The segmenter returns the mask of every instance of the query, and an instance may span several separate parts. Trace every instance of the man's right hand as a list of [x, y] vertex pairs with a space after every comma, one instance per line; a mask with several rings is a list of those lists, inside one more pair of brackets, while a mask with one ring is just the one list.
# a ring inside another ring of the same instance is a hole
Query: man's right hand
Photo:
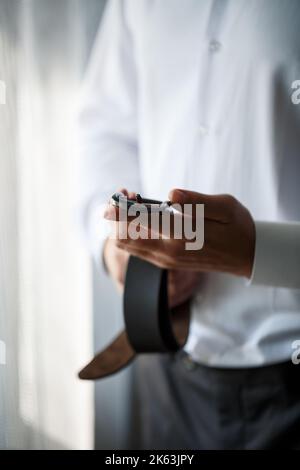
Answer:
[[[181, 304], [193, 296], [199, 285], [199, 273], [187, 271], [182, 271], [170, 270], [168, 280], [168, 292], [169, 304], [171, 308]], [[116, 240], [108, 238], [105, 243], [104, 247], [103, 256], [106, 267], [116, 286], [119, 292], [122, 293], [124, 289], [125, 278], [129, 256], [129, 253], [117, 247]]]
[[115, 239], [108, 238], [105, 243], [103, 251], [103, 256], [105, 265], [119, 292], [123, 292], [124, 285], [129, 255], [127, 252], [117, 247]]
[[[103, 257], [106, 268], [109, 274], [113, 280], [119, 292], [122, 293], [124, 289], [125, 278], [127, 269], [128, 260], [130, 255], [126, 251], [121, 249], [117, 247], [115, 238], [108, 238], [104, 244], [103, 253]], [[129, 193], [126, 188], [119, 188], [118, 191], [124, 194], [128, 198], [134, 198], [136, 193]]]

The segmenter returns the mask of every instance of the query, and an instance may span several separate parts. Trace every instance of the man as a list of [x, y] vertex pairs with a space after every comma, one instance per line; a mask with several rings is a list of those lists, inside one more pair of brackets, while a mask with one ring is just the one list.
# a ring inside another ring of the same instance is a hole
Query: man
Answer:
[[[192, 296], [192, 321], [189, 337], [183, 354], [140, 358], [137, 371], [140, 388], [144, 448], [245, 448], [300, 447], [300, 374], [291, 360], [293, 342], [300, 338], [300, 157], [300, 108], [291, 99], [293, 82], [300, 78], [300, 3], [296, 0], [184, 0], [109, 0], [86, 79], [81, 116], [82, 202], [84, 221], [94, 255], [99, 263], [103, 255], [108, 272], [121, 288], [123, 282], [129, 253], [170, 269], [169, 298], [173, 306]], [[177, 239], [167, 245], [147, 243], [143, 240], [101, 241], [105, 230], [100, 207], [120, 187], [130, 191], [139, 191], [143, 196], [165, 199], [171, 188], [186, 188], [170, 192], [170, 197], [175, 203], [205, 203], [205, 244], [200, 252], [186, 252]]]

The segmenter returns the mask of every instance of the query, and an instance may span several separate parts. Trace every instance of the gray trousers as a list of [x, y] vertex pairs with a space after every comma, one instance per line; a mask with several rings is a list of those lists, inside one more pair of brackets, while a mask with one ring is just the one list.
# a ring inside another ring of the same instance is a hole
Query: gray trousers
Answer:
[[199, 365], [191, 361], [185, 353], [181, 352], [174, 355], [143, 355], [138, 357], [134, 372], [137, 396], [135, 402], [139, 411], [139, 425], [142, 449], [164, 449], [168, 450], [191, 449], [295, 449], [300, 448], [300, 367], [289, 362], [276, 365], [247, 369], [218, 369]]

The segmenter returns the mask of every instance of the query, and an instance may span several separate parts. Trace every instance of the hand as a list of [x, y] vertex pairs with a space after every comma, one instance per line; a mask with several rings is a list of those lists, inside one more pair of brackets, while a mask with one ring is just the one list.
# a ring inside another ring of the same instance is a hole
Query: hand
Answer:
[[118, 247], [115, 239], [108, 238], [104, 245], [103, 254], [104, 262], [106, 266], [107, 270], [115, 284], [119, 292], [122, 293], [123, 291], [126, 273], [128, 261], [130, 254], [123, 250]]
[[[193, 296], [199, 283], [199, 273], [195, 272], [178, 270], [169, 270], [168, 275], [168, 299], [170, 308], [173, 308], [183, 303]], [[103, 252], [103, 256], [106, 267], [116, 286], [119, 292], [123, 292], [125, 280], [128, 261], [130, 254], [126, 251], [118, 247], [117, 240], [109, 238], [105, 243]], [[132, 198], [136, 196], [132, 193], [128, 194], [127, 190], [123, 189], [119, 191]]]
[[[186, 238], [177, 239], [160, 237], [160, 239], [140, 239], [133, 240], [129, 238], [117, 240], [117, 246], [128, 253], [142, 258], [162, 268], [196, 271], [206, 271], [225, 272], [250, 278], [253, 264], [255, 244], [255, 225], [250, 213], [240, 202], [230, 195], [206, 195], [194, 192], [182, 190], [173, 190], [169, 195], [170, 200], [181, 205], [188, 204], [205, 204], [205, 211], [204, 236], [205, 240], [203, 248], [199, 250], [186, 250]], [[110, 206], [107, 210], [105, 217], [112, 220], [116, 220], [118, 216], [117, 210]], [[142, 230], [150, 230], [147, 226]], [[128, 227], [132, 221], [128, 221]]]
[[[168, 299], [170, 308], [173, 308], [183, 303], [187, 300], [192, 297], [199, 283], [199, 274], [195, 272], [170, 270], [168, 274]], [[107, 239], [104, 246], [103, 256], [106, 267], [118, 290], [121, 294], [123, 292], [128, 261], [130, 254], [117, 246], [116, 240], [111, 239]]]
[[[130, 254], [123, 250], [118, 247], [116, 240], [112, 238], [108, 238], [104, 244], [103, 253], [103, 257], [106, 268], [116, 286], [117, 290], [121, 293], [123, 292], [128, 262]], [[129, 198], [134, 198], [136, 193], [130, 193], [124, 188], [120, 188], [117, 192], [121, 192]]]
[[172, 308], [182, 304], [189, 299], [192, 298], [196, 291], [199, 286], [200, 280], [200, 273], [194, 271], [174, 270], [168, 270], [168, 295], [169, 307]]

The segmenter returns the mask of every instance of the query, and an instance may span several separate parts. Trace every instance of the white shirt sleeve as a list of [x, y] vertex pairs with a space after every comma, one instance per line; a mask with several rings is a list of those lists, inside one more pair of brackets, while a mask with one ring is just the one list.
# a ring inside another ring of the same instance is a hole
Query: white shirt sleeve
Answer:
[[139, 191], [139, 175], [137, 155], [138, 150], [137, 135], [137, 99], [136, 72], [134, 58], [134, 46], [130, 30], [126, 20], [126, 3], [122, 0], [109, 0], [101, 24], [83, 86], [79, 106], [78, 139], [79, 165], [77, 166], [78, 194], [79, 198], [77, 211], [92, 253], [98, 263], [101, 258], [102, 245], [109, 232], [108, 224], [102, 217], [105, 205], [112, 194], [119, 188], [125, 187], [133, 191]]
[[250, 283], [266, 285], [277, 287], [300, 288], [300, 222], [294, 222], [290, 223], [272, 222], [256, 221], [256, 243], [254, 264]]

